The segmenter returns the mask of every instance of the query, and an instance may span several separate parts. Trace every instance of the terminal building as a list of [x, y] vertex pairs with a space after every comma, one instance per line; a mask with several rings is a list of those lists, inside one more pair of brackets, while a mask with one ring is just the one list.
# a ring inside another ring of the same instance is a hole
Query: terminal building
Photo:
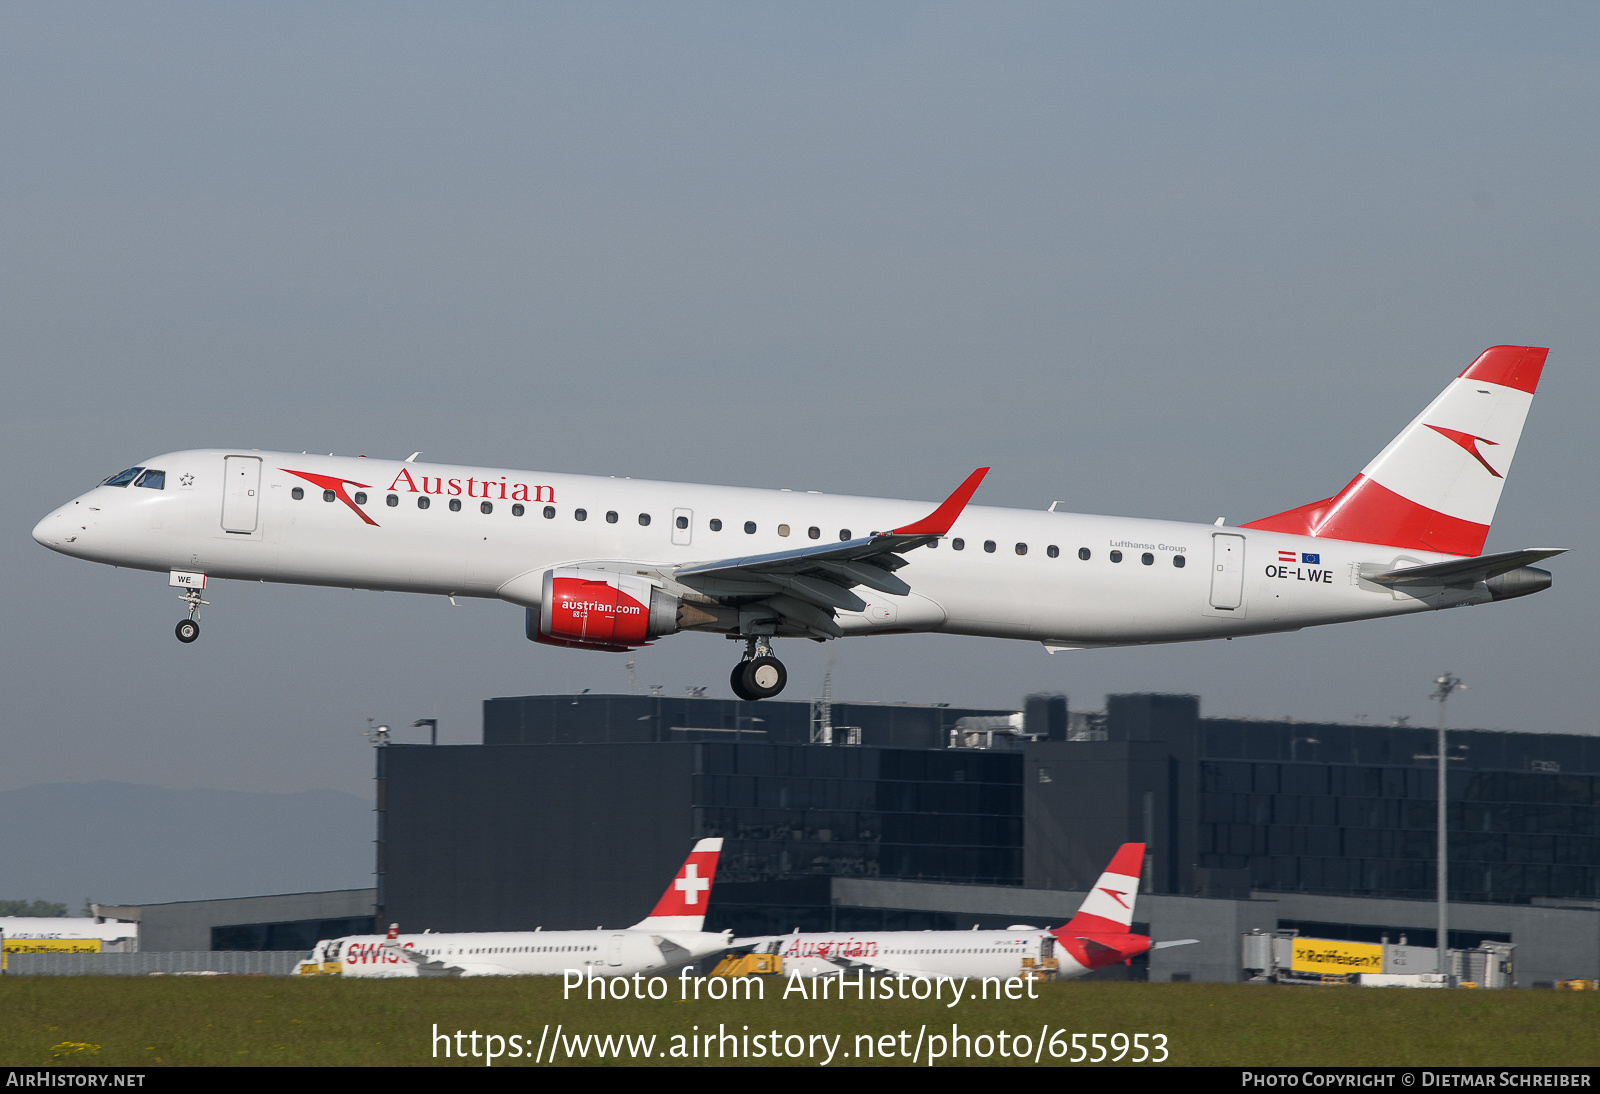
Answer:
[[[1194, 695], [1110, 695], [1101, 710], [1071, 711], [1064, 696], [1031, 696], [1020, 711], [892, 704], [820, 703], [586, 694], [497, 698], [485, 701], [481, 744], [378, 747], [375, 889], [145, 907], [141, 949], [253, 949], [290, 948], [338, 923], [350, 934], [395, 921], [408, 930], [461, 931], [622, 927], [645, 916], [691, 843], [709, 835], [726, 839], [706, 926], [743, 936], [805, 930], [957, 929], [1065, 922], [1121, 842], [1148, 844], [1136, 929], [1160, 938], [1203, 939], [1097, 975], [1236, 982], [1248, 975], [1252, 935], [1287, 933], [1414, 949], [1434, 947], [1435, 732], [1421, 728], [1202, 717]], [[1449, 734], [1450, 948], [1514, 947], [1516, 984], [1600, 978], [1600, 736], [1464, 730]]]
[[[1145, 901], [1156, 936], [1232, 938], [1231, 943], [1178, 948], [1152, 957], [1151, 978], [1240, 979], [1240, 935], [1257, 930], [1434, 946], [1435, 734], [1422, 728], [1202, 718], [1194, 695], [1110, 695], [1103, 711], [1070, 712], [1062, 696], [1032, 696], [1022, 712], [897, 704], [763, 702], [633, 695], [530, 696], [487, 700], [480, 746], [391, 745], [379, 752], [378, 918], [442, 931], [621, 926], [643, 917], [687, 845], [709, 835], [727, 840], [706, 925], [747, 935], [813, 930], [960, 928], [1068, 918], [1120, 842], [1146, 842]], [[1450, 734], [1451, 948], [1514, 942], [1524, 982], [1600, 976], [1600, 737], [1468, 730]]]

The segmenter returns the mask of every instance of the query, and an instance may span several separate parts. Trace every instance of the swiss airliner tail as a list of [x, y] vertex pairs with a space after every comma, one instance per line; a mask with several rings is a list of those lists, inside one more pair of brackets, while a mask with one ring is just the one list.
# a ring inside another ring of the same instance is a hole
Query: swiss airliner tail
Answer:
[[1122, 845], [1087, 896], [1074, 918], [1056, 933], [1076, 935], [1089, 934], [1100, 935], [1128, 933], [1131, 925], [1146, 845], [1142, 843], [1127, 843]]
[[698, 841], [649, 916], [635, 925], [633, 929], [698, 932], [702, 930], [710, 892], [723, 842], [722, 838], [708, 838]]
[[1249, 528], [1473, 557], [1481, 552], [1547, 356], [1546, 348], [1498, 346], [1486, 350], [1336, 496], [1242, 525]]

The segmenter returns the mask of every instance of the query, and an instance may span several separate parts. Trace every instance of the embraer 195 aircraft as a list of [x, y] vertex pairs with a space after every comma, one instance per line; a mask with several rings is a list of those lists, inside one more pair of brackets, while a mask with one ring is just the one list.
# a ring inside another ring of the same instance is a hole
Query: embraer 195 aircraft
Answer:
[[746, 644], [729, 683], [745, 700], [775, 696], [787, 682], [771, 640], [923, 632], [1033, 640], [1058, 650], [1232, 637], [1510, 599], [1549, 587], [1550, 573], [1530, 565], [1562, 551], [1537, 549], [1480, 555], [1548, 350], [1500, 345], [1484, 352], [1336, 496], [1234, 527], [967, 505], [988, 469], [978, 469], [932, 513], [917, 502], [417, 463], [401, 461], [221, 449], [168, 452], [121, 472], [39, 521], [33, 538], [56, 552], [117, 566], [168, 572], [190, 612], [176, 627], [179, 641], [193, 642], [207, 581], [224, 578], [504, 599], [526, 609], [526, 634], [537, 642], [579, 649], [625, 652], [677, 631], [719, 632]]
[[710, 934], [701, 929], [723, 841], [720, 837], [699, 840], [649, 916], [629, 929], [610, 930], [400, 934], [396, 925], [384, 936], [354, 936], [319, 941], [297, 970], [300, 975], [335, 975], [366, 978], [558, 975], [572, 971], [594, 976], [626, 976], [667, 972], [729, 948], [731, 934]]
[[1043, 973], [1062, 979], [1075, 978], [1153, 950], [1197, 943], [1197, 938], [1159, 942], [1130, 932], [1145, 849], [1143, 842], [1122, 844], [1071, 921], [1059, 928], [1048, 930], [1018, 925], [1002, 930], [880, 932], [857, 934], [795, 934], [770, 938], [734, 939], [733, 947], [781, 955], [784, 975], [825, 976], [858, 969], [877, 974], [915, 978], [1006, 978]]

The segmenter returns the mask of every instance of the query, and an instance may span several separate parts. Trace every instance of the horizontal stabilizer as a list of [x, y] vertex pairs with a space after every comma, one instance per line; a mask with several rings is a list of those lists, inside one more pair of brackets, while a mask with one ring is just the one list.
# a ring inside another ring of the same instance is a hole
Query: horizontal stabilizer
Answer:
[[1157, 950], [1199, 943], [1200, 939], [1183, 939], [1179, 940], [1173, 940], [1153, 943], [1152, 949]]
[[1567, 549], [1529, 549], [1518, 551], [1486, 555], [1391, 570], [1373, 575], [1363, 575], [1366, 580], [1389, 587], [1432, 586], [1455, 584], [1475, 584], [1566, 552]]

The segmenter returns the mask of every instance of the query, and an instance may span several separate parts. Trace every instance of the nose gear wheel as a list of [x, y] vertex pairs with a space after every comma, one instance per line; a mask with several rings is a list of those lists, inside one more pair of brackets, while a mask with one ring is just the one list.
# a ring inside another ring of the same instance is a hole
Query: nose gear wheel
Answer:
[[191, 588], [178, 597], [189, 608], [189, 618], [178, 623], [175, 628], [176, 637], [182, 643], [186, 644], [194, 642], [198, 638], [200, 629], [198, 619], [199, 608], [210, 603], [201, 599], [200, 590]]

